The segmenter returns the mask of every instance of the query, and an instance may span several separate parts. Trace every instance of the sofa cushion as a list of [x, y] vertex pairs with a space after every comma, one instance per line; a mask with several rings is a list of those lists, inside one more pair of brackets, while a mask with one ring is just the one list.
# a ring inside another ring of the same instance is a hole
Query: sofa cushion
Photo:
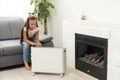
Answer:
[[8, 23], [9, 21], [10, 27], [12, 38], [17, 39], [21, 37], [21, 30], [24, 24], [24, 20], [22, 18], [18, 17], [10, 17]]
[[3, 56], [3, 46], [0, 45], [0, 57]]
[[8, 22], [7, 20], [6, 22], [6, 18], [0, 18], [0, 40], [11, 39], [11, 35], [10, 28]]
[[0, 41], [0, 45], [3, 46], [4, 51], [3, 55], [6, 55], [4, 56], [9, 55], [22, 54], [22, 47], [20, 43], [20, 39], [16, 39], [18, 40], [10, 40]]
[[43, 46], [41, 47], [54, 47], [53, 43], [54, 42], [50, 41], [41, 45]]
[[40, 34], [40, 42], [42, 43], [46, 43], [52, 40], [54, 38], [48, 35]]

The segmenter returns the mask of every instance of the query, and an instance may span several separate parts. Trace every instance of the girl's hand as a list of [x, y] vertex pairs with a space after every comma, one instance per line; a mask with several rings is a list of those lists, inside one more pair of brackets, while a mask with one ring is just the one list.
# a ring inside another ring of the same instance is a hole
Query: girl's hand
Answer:
[[36, 42], [36, 46], [41, 46], [41, 44], [38, 40], [38, 42]]
[[35, 46], [41, 46], [41, 43], [39, 42], [32, 42], [32, 44], [30, 45]]
[[32, 46], [36, 46], [37, 44], [34, 42], [31, 43]]

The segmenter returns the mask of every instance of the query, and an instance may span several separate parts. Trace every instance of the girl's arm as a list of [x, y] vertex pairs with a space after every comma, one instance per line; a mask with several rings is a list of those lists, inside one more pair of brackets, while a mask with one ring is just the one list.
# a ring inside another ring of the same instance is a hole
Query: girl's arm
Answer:
[[35, 37], [35, 42], [39, 45], [41, 45], [39, 37], [39, 32], [40, 31], [36, 32]]
[[31, 45], [35, 45], [35, 43], [31, 41], [27, 38], [27, 32], [25, 31], [23, 31], [23, 37], [24, 41]]

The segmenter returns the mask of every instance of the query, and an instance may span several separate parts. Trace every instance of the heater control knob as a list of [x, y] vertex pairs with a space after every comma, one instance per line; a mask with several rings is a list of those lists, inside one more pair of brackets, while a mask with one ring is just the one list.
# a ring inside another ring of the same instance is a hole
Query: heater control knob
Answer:
[[88, 74], [90, 71], [91, 70], [87, 70]]

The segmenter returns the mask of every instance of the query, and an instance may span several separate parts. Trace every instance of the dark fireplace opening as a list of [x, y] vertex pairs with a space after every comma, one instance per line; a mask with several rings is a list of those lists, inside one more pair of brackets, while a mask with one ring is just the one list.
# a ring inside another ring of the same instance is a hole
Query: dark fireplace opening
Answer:
[[107, 80], [107, 76], [106, 78], [107, 74], [107, 44], [108, 40], [104, 38], [102, 38], [91, 36], [81, 34], [77, 34], [76, 32], [75, 37], [75, 65], [76, 69], [80, 70], [97, 78], [100, 80]]
[[91, 64], [98, 67], [103, 68], [104, 60], [104, 54], [103, 56], [104, 52], [104, 49], [97, 47], [89, 45], [86, 44], [86, 49], [85, 53], [81, 55], [78, 59], [79, 59], [86, 62], [86, 63]]

